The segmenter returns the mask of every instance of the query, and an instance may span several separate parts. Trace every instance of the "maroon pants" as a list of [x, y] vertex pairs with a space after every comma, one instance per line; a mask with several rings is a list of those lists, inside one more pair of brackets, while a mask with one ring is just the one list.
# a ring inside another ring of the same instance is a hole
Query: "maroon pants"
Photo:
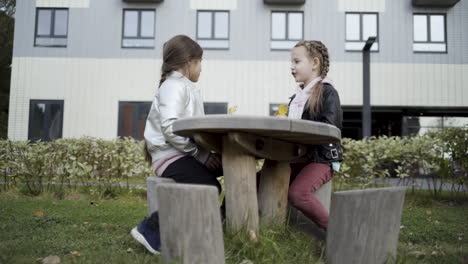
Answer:
[[324, 207], [319, 200], [315, 197], [313, 193], [332, 178], [333, 172], [331, 168], [328, 164], [316, 163], [291, 163], [291, 181], [288, 193], [288, 198], [289, 202], [306, 216], [317, 224], [321, 228], [327, 229], [328, 224], [329, 212]]

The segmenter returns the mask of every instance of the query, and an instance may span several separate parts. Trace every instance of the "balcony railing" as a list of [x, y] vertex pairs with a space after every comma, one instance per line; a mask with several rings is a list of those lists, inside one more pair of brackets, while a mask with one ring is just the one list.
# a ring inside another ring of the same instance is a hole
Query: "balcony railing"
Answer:
[[412, 5], [416, 7], [441, 7], [445, 8], [454, 6], [456, 3], [460, 1], [461, 0], [412, 0]]
[[305, 0], [263, 0], [265, 4], [278, 5], [303, 5], [305, 2]]

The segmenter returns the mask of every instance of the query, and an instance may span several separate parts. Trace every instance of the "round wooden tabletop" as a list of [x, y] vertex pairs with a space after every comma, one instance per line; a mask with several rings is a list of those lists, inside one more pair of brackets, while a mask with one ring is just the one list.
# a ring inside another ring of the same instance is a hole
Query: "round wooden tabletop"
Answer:
[[177, 120], [173, 123], [173, 132], [178, 135], [188, 137], [193, 137], [193, 135], [201, 132], [213, 134], [226, 134], [230, 132], [241, 132], [300, 144], [309, 145], [331, 143], [338, 142], [341, 138], [341, 131], [336, 127], [325, 123], [303, 120], [291, 119], [283, 117], [257, 116], [227, 115], [207, 115], [205, 116], [185, 118]]

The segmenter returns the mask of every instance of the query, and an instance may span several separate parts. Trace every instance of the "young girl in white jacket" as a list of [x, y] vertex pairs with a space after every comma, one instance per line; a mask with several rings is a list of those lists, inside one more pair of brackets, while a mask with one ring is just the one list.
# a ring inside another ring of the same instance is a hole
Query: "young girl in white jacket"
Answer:
[[[170, 178], [179, 183], [202, 184], [216, 186], [221, 192], [221, 186], [216, 178], [222, 175], [221, 160], [220, 156], [210, 152], [197, 145], [188, 138], [175, 135], [172, 130], [172, 123], [179, 118], [204, 115], [203, 103], [199, 89], [193, 84], [199, 80], [203, 50], [195, 41], [184, 35], [178, 35], [167, 41], [163, 47], [163, 62], [161, 70], [161, 77], [158, 90], [154, 98], [146, 123], [144, 134], [146, 156], [158, 176]], [[136, 227], [132, 229], [131, 234], [136, 240], [142, 244], [153, 254], [158, 254], [160, 249], [160, 238], [158, 214], [156, 211]]]

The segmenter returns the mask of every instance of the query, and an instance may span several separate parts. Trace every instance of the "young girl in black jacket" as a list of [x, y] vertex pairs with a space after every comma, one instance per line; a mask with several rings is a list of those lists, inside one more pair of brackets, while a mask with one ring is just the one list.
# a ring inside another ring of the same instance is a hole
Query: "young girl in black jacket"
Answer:
[[[297, 82], [301, 83], [292, 97], [289, 105], [288, 118], [301, 119], [327, 123], [342, 129], [342, 111], [338, 94], [330, 80], [326, 79], [329, 68], [329, 59], [327, 47], [321, 41], [301, 41], [295, 45], [291, 53], [291, 72]], [[333, 173], [339, 170], [339, 166], [342, 159], [342, 152], [340, 144], [323, 144], [309, 147], [305, 162], [291, 163], [291, 182], [288, 193], [288, 198], [291, 203], [324, 230], [327, 230], [329, 214], [313, 193], [333, 177]]]

